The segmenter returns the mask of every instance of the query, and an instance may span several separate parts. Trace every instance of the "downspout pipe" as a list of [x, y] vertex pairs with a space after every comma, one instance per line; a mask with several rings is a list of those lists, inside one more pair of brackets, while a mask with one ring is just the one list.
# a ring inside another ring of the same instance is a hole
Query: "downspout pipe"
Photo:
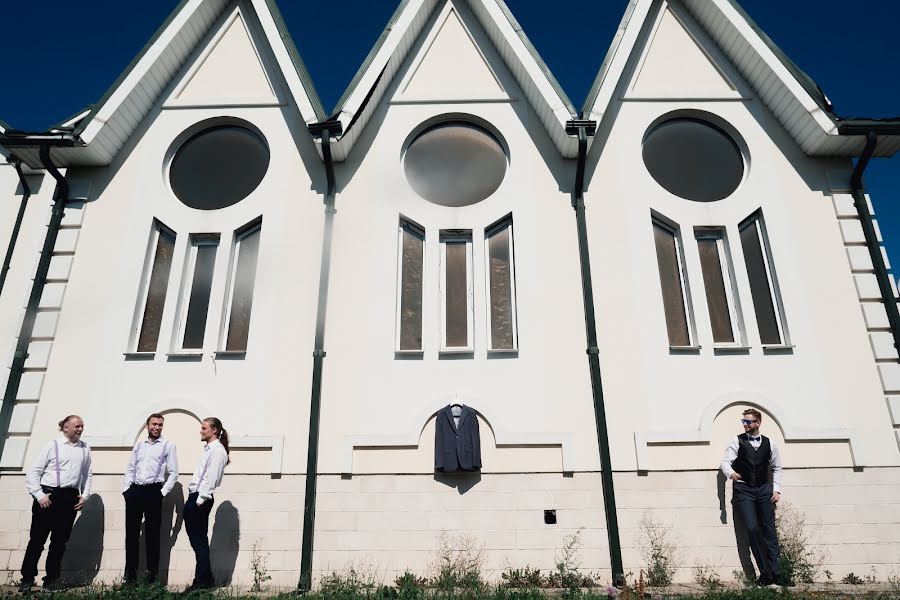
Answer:
[[22, 186], [23, 192], [16, 218], [10, 238], [7, 250], [0, 272], [0, 296], [2, 293], [10, 266], [13, 254], [24, 217], [25, 212], [28, 201], [31, 195], [31, 191], [26, 179], [22, 171], [20, 160], [14, 160], [12, 163], [18, 175], [20, 184]]
[[591, 270], [585, 212], [584, 193], [584, 178], [587, 149], [587, 137], [595, 135], [596, 122], [582, 119], [567, 121], [566, 128], [568, 135], [578, 135], [578, 150], [575, 185], [572, 195], [572, 206], [575, 211], [577, 228], [587, 344], [587, 351], [599, 450], [601, 463], [601, 478], [611, 566], [614, 585], [621, 587], [624, 583], [624, 573], [617, 516], [611, 459], [600, 366]]
[[10, 373], [0, 409], [0, 457], [2, 457], [8, 434], [14, 406], [28, 355], [28, 347], [32, 336], [40, 299], [43, 293], [50, 264], [69, 194], [69, 187], [65, 178], [56, 168], [50, 155], [51, 141], [41, 141], [39, 149], [40, 162], [56, 181], [52, 211], [21, 327], [10, 368]]
[[319, 291], [313, 359], [313, 368], [311, 394], [304, 506], [304, 518], [302, 538], [300, 578], [298, 584], [298, 591], [307, 592], [312, 589], [312, 569], [314, 542], [317, 484], [317, 469], [320, 423], [320, 416], [323, 366], [326, 353], [324, 349], [324, 336], [330, 266], [331, 248], [336, 188], [332, 153], [330, 145], [331, 137], [341, 135], [341, 123], [330, 120], [308, 126], [310, 133], [321, 140], [322, 156], [325, 168], [327, 185], [324, 199], [325, 209], [319, 283]]
[[878, 240], [872, 215], [865, 195], [863, 181], [863, 174], [875, 151], [879, 135], [873, 130], [869, 130], [866, 135], [866, 144], [862, 153], [856, 164], [851, 177], [851, 189], [856, 209], [859, 216], [870, 257], [874, 267], [876, 278], [882, 298], [886, 310], [895, 348], [900, 356], [900, 312], [885, 262], [881, 246]]

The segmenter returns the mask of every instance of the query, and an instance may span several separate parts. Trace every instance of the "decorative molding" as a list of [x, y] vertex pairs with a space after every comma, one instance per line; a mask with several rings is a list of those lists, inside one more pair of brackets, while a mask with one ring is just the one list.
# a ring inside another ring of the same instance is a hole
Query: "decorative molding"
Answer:
[[498, 418], [489, 418], [486, 413], [496, 416], [490, 406], [487, 411], [476, 407], [490, 404], [469, 395], [446, 394], [440, 400], [422, 408], [409, 419], [402, 433], [367, 435], [345, 435], [342, 443], [341, 474], [353, 474], [353, 451], [358, 448], [397, 448], [418, 449], [421, 436], [430, 420], [441, 410], [453, 402], [464, 404], [473, 410], [490, 429], [497, 447], [560, 446], [562, 472], [574, 472], [574, 444], [570, 433], [542, 431], [538, 432], [510, 431], [497, 424], [502, 421]]
[[849, 446], [854, 467], [865, 466], [867, 462], [858, 432], [850, 428], [801, 428], [786, 420], [787, 413], [775, 402], [753, 392], [736, 391], [721, 396], [709, 403], [704, 410], [698, 430], [678, 429], [654, 430], [634, 433], [637, 470], [651, 470], [646, 448], [650, 445], [680, 444], [703, 445], [711, 445], [714, 420], [725, 410], [736, 405], [745, 406], [753, 406], [768, 414], [783, 434], [785, 442], [846, 442]]
[[[84, 436], [84, 441], [93, 448], [114, 450], [115, 449], [131, 448], [143, 430], [146, 416], [153, 413], [167, 414], [172, 413], [186, 414], [200, 422], [204, 417], [199, 415], [208, 415], [212, 413], [203, 402], [192, 398], [169, 398], [152, 401], [142, 406], [133, 408], [124, 422], [126, 429], [132, 423], [139, 427], [132, 435], [127, 433], [107, 436]], [[230, 447], [237, 449], [271, 449], [271, 474], [282, 474], [284, 447], [284, 436], [258, 436], [244, 435], [230, 437]]]

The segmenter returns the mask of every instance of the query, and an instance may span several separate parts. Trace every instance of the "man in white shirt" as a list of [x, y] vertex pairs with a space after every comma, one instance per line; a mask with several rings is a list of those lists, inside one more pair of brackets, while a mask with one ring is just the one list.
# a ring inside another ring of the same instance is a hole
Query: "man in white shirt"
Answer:
[[735, 514], [740, 516], [746, 526], [749, 537], [751, 550], [760, 572], [758, 585], [768, 585], [780, 582], [780, 552], [775, 527], [775, 505], [780, 500], [782, 465], [777, 446], [769, 438], [760, 435], [761, 413], [755, 409], [748, 409], [743, 412], [742, 424], [745, 432], [735, 437], [728, 445], [720, 466], [723, 473], [734, 482], [732, 502]]
[[30, 537], [23, 561], [20, 591], [28, 593], [31, 589], [38, 572], [38, 562], [48, 536], [50, 540], [43, 587], [50, 589], [58, 586], [62, 559], [77, 513], [83, 506], [90, 493], [92, 470], [90, 448], [80, 439], [84, 428], [84, 422], [80, 416], [70, 414], [58, 423], [62, 435], [46, 444], [36, 458], [26, 477], [26, 488], [33, 498]]
[[156, 581], [159, 568], [162, 500], [173, 488], [177, 480], [178, 472], [176, 445], [161, 437], [165, 418], [159, 414], [151, 414], [146, 421], [147, 438], [139, 441], [134, 447], [124, 474], [123, 491], [126, 507], [125, 535], [126, 557], [124, 578], [126, 583], [136, 582], [139, 557], [140, 522], [145, 521], [147, 581]]
[[213, 579], [210, 561], [208, 534], [209, 515], [214, 502], [213, 493], [222, 482], [225, 467], [229, 461], [229, 441], [227, 432], [218, 418], [208, 417], [201, 422], [200, 439], [207, 444], [198, 462], [188, 488], [189, 492], [183, 511], [185, 528], [196, 557], [195, 578], [191, 584], [185, 592], [212, 587]]

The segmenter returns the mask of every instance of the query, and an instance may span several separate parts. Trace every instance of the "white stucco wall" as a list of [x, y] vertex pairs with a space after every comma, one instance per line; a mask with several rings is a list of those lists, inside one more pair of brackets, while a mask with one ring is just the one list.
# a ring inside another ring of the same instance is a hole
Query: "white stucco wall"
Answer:
[[[76, 411], [86, 419], [86, 439], [94, 445], [98, 510], [81, 517], [83, 529], [99, 516], [102, 532], [78, 549], [95, 552], [97, 580], [113, 581], [123, 567], [119, 477], [145, 416], [151, 411], [169, 411], [165, 433], [179, 444], [183, 488], [200, 453], [195, 418], [219, 416], [236, 448], [216, 505], [231, 505], [210, 527], [236, 583], [250, 583], [250, 548], [258, 538], [277, 586], [293, 587], [299, 575], [313, 350], [323, 244], [331, 251], [326, 321], [314, 572], [316, 577], [363, 563], [380, 567], [387, 583], [406, 567], [426, 574], [442, 530], [465, 535], [484, 545], [490, 578], [508, 566], [550, 568], [564, 535], [584, 527], [584, 569], [609, 575], [595, 424], [587, 357], [575, 217], [570, 198], [576, 163], [562, 159], [519, 86], [471, 14], [460, 10], [460, 27], [448, 28], [454, 45], [475, 44], [455, 55], [433, 39], [451, 4], [434, 15], [344, 162], [336, 165], [337, 193], [332, 240], [324, 240], [323, 164], [250, 15], [250, 38], [233, 37], [227, 52], [242, 57], [233, 82], [184, 68], [112, 165], [67, 174], [88, 203], [72, 207], [55, 252], [72, 266], [49, 287], [45, 312], [60, 316], [37, 343], [27, 398], [37, 417], [17, 434], [0, 483], [0, 568], [18, 569], [25, 548], [29, 510], [21, 473], [63, 415]], [[881, 381], [868, 333], [878, 315], [863, 312], [855, 279], [870, 273], [854, 261], [853, 217], [843, 213], [849, 162], [807, 158], [727, 63], [718, 65], [730, 84], [718, 85], [708, 64], [681, 63], [665, 51], [657, 52], [637, 89], [626, 79], [591, 144], [585, 197], [603, 380], [626, 571], [641, 568], [634, 537], [641, 513], [652, 510], [685, 541], [684, 581], [695, 563], [712, 563], [726, 576], [739, 565], [727, 503], [714, 470], [746, 404], [764, 410], [763, 431], [783, 447], [785, 498], [822, 526], [833, 572], [888, 572], [897, 561], [899, 444]], [[710, 204], [692, 203], [664, 192], [643, 167], [640, 147], [648, 126], [676, 109], [713, 114], [738, 135], [750, 157], [745, 179], [731, 198]], [[496, 193], [463, 209], [438, 206], [417, 197], [404, 177], [402, 155], [412, 132], [447, 115], [467, 115], [490, 125], [508, 149], [508, 172]], [[272, 158], [263, 183], [244, 201], [219, 211], [195, 211], [178, 202], [167, 184], [166, 161], [183, 133], [206, 119], [241, 118], [261, 130]], [[713, 349], [693, 226], [726, 226], [747, 335], [747, 349], [725, 352]], [[472, 229], [474, 352], [454, 355], [440, 354], [438, 237], [441, 229]], [[653, 210], [682, 226], [700, 350], [688, 354], [669, 351], [651, 223]], [[791, 347], [764, 351], [759, 340], [736, 224], [762, 208], [791, 336]], [[518, 352], [488, 354], [484, 228], [511, 213], [514, 227]], [[200, 357], [169, 356], [190, 233], [221, 233], [203, 351]], [[233, 231], [261, 216], [262, 228], [248, 349], [244, 357], [217, 357]], [[155, 218], [178, 233], [158, 348], [151, 356], [127, 355], [148, 239]], [[398, 229], [401, 217], [425, 227], [423, 353], [396, 355]], [[480, 411], [484, 466], [478, 477], [433, 474], [434, 411], [456, 400]], [[12, 347], [43, 235], [53, 186], [48, 177], [30, 205], [0, 309], [0, 347]], [[15, 173], [0, 166], [0, 227], [2, 243], [17, 206]], [[194, 560], [182, 532], [172, 542], [169, 583], [187, 582]], [[711, 97], [679, 97], [669, 89], [676, 69], [695, 69]], [[273, 97], [236, 102], [242, 80]], [[673, 22], [660, 42], [685, 44]], [[557, 509], [559, 525], [544, 525], [543, 509]], [[256, 43], [260, 59], [240, 54], [250, 39]], [[190, 63], [209, 59], [201, 46]], [[227, 9], [218, 25], [234, 23]], [[698, 48], [692, 60], [709, 60]]]

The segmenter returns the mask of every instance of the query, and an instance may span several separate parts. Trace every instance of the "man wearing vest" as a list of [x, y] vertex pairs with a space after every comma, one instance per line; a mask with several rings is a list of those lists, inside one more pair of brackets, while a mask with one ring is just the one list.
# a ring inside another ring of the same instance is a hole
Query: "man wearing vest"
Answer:
[[780, 499], [782, 465], [777, 446], [768, 438], [760, 435], [761, 413], [755, 409], [748, 409], [743, 412], [742, 424], [745, 432], [735, 437], [727, 447], [721, 463], [721, 471], [733, 481], [733, 510], [745, 523], [749, 537], [751, 550], [760, 573], [758, 585], [769, 585], [780, 582], [780, 553], [775, 527], [775, 505]]
[[161, 437], [165, 419], [159, 414], [151, 414], [146, 421], [147, 438], [139, 441], [134, 447], [124, 474], [123, 493], [126, 508], [125, 529], [125, 540], [126, 554], [124, 578], [126, 583], [136, 583], [139, 557], [140, 522], [145, 521], [147, 581], [155, 581], [158, 575], [160, 551], [160, 529], [163, 498], [174, 488], [178, 474], [176, 445]]
[[26, 477], [26, 488], [33, 498], [30, 537], [23, 561], [19, 590], [24, 593], [30, 592], [38, 572], [38, 562], [48, 535], [50, 539], [43, 588], [48, 589], [58, 588], [62, 559], [77, 513], [83, 506], [90, 493], [92, 470], [90, 448], [80, 440], [84, 427], [83, 419], [76, 415], [69, 415], [58, 423], [62, 435], [46, 444], [39, 453]]

